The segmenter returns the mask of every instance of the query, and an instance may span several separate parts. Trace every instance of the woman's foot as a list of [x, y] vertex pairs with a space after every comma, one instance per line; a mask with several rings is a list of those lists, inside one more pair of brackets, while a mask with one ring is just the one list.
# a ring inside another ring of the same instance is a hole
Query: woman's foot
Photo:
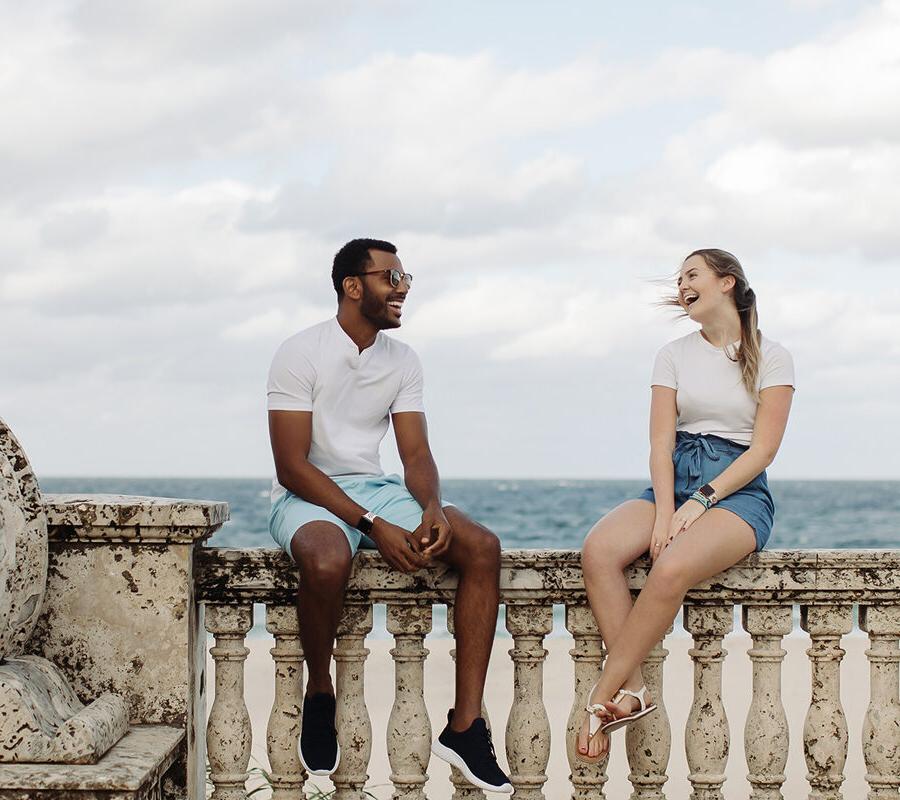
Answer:
[[577, 756], [580, 760], [590, 763], [596, 763], [607, 754], [609, 746], [609, 737], [599, 729], [605, 724], [613, 720], [613, 715], [605, 709], [605, 704], [598, 703], [597, 686], [596, 683], [586, 698], [583, 721], [577, 736], [576, 747]]
[[[602, 704], [610, 711], [610, 719], [628, 716], [641, 710], [642, 706], [640, 699], [628, 694], [622, 693], [618, 702], [614, 702], [615, 698]], [[639, 689], [635, 691], [643, 697], [643, 707], [646, 708], [654, 704], [645, 688], [642, 694]]]
[[656, 709], [656, 708], [646, 690], [643, 686], [636, 690], [631, 690], [624, 687], [618, 691], [614, 697], [603, 705], [611, 715], [611, 719], [604, 722], [601, 727], [602, 732], [608, 734], [632, 722], [642, 718]]

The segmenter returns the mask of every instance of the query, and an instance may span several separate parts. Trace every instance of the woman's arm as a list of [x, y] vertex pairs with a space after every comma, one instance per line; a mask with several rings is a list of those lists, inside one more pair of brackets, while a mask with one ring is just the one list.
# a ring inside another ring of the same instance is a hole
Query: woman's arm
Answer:
[[650, 418], [650, 471], [656, 507], [656, 519], [650, 545], [651, 559], [655, 559], [664, 546], [668, 531], [670, 521], [674, 512], [674, 469], [672, 457], [676, 438], [675, 428], [677, 419], [676, 390], [669, 387], [654, 385], [652, 391]]
[[[787, 423], [793, 396], [793, 386], [772, 386], [761, 391], [750, 447], [715, 478], [710, 483], [720, 500], [744, 487], [771, 464], [781, 444]], [[669, 541], [690, 527], [707, 509], [697, 501], [689, 499], [673, 515], [669, 532]]]
[[709, 484], [715, 489], [719, 501], [747, 485], [773, 462], [782, 441], [788, 419], [793, 397], [793, 386], [772, 386], [761, 391], [750, 447]]

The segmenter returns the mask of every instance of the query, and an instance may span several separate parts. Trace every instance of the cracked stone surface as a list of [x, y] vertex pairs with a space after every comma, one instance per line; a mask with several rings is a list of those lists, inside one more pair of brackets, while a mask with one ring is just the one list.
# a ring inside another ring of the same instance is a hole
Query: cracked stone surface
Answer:
[[47, 579], [47, 526], [38, 485], [24, 451], [4, 421], [0, 418], [0, 660], [21, 654], [37, 622], [41, 611]]
[[78, 797], [128, 798], [150, 796], [143, 791], [154, 789], [161, 777], [174, 763], [178, 748], [184, 737], [184, 731], [168, 725], [134, 726], [97, 764], [87, 765], [16, 764], [0, 765], [0, 799], [27, 797], [26, 792], [38, 787], [43, 791], [54, 791], [65, 797], [67, 792], [79, 792]]
[[105, 692], [86, 708], [69, 686], [62, 672], [46, 658], [27, 654], [47, 597], [48, 579], [48, 540], [47, 521], [37, 481], [23, 449], [5, 422], [0, 419], [0, 762], [34, 762], [87, 763], [95, 761], [126, 732], [128, 719], [124, 699]]

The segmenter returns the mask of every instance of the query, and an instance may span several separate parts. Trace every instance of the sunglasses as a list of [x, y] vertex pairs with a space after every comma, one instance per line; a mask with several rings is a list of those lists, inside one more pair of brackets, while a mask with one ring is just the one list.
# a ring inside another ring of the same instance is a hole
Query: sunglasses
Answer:
[[386, 269], [384, 270], [369, 271], [354, 274], [354, 276], [375, 275], [388, 274], [390, 282], [392, 287], [397, 288], [402, 281], [408, 290], [411, 286], [413, 278], [412, 273], [403, 272], [397, 269]]

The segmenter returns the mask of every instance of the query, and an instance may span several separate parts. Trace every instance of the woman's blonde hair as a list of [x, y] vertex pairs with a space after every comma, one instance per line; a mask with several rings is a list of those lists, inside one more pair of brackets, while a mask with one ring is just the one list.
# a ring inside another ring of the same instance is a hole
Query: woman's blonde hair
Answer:
[[[700, 256], [718, 277], [732, 276], [735, 280], [732, 296], [740, 318], [741, 336], [739, 348], [733, 353], [726, 348], [726, 355], [740, 366], [744, 386], [753, 397], [758, 397], [757, 387], [761, 358], [761, 333], [758, 327], [758, 319], [756, 297], [737, 258], [729, 252], [714, 248], [707, 248], [693, 251], [685, 257], [684, 262], [693, 256]], [[678, 293], [665, 298], [662, 304], [682, 307]]]

